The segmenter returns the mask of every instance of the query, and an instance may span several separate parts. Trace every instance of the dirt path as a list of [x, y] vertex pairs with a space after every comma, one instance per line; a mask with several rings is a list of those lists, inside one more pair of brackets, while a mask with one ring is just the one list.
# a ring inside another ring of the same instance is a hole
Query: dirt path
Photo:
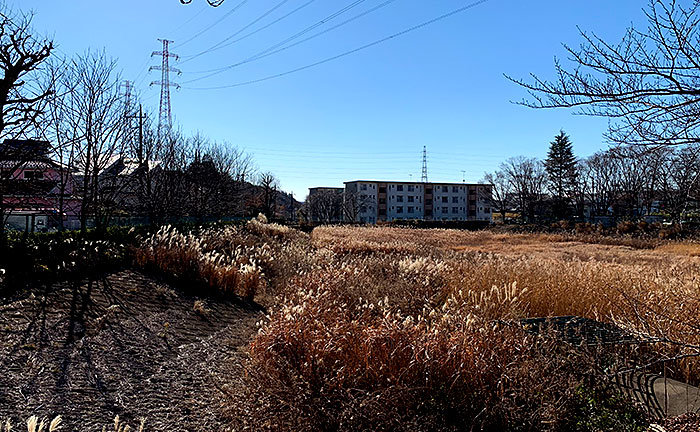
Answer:
[[246, 347], [255, 331], [255, 322], [261, 318], [260, 313], [229, 302], [209, 300], [204, 302], [204, 309], [194, 307], [196, 298], [185, 296], [168, 286], [136, 272], [124, 271], [97, 282], [52, 287], [47, 294], [38, 294], [0, 307], [0, 419], [12, 418], [16, 423], [32, 414], [49, 417], [60, 414], [64, 417], [65, 430], [98, 431], [117, 414], [134, 424], [142, 416], [147, 416], [147, 431], [224, 431], [226, 412], [224, 406], [227, 392], [234, 390], [243, 372], [241, 364]]

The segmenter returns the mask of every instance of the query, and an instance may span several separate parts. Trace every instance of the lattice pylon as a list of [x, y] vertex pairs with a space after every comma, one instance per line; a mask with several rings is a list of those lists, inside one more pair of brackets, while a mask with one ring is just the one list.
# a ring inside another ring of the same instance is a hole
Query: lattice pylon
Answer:
[[163, 44], [162, 51], [154, 51], [151, 56], [160, 56], [162, 60], [161, 66], [151, 66], [148, 70], [160, 70], [162, 73], [161, 80], [151, 82], [151, 85], [161, 85], [158, 132], [159, 137], [169, 136], [172, 128], [172, 116], [170, 90], [171, 85], [179, 89], [180, 85], [170, 81], [170, 71], [180, 75], [181, 71], [170, 66], [170, 57], [174, 58], [175, 60], [179, 60], [179, 55], [169, 52], [169, 44], [174, 42], [164, 39], [158, 39]]

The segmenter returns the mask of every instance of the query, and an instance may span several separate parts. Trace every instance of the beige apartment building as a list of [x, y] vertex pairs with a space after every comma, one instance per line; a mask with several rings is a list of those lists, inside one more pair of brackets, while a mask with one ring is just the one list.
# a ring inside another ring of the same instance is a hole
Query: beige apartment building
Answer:
[[345, 206], [350, 210], [346, 212], [346, 221], [354, 221], [368, 223], [376, 223], [380, 221], [407, 220], [464, 221], [491, 221], [491, 184], [399, 182], [390, 181], [357, 180], [345, 183]]

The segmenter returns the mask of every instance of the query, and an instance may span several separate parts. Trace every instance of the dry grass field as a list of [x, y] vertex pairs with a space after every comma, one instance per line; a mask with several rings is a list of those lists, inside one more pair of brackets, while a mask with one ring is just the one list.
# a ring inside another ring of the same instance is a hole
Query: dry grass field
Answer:
[[[631, 362], [670, 365], [677, 378], [697, 382], [700, 375], [695, 359], [700, 339], [699, 259], [695, 256], [696, 244], [644, 241], [638, 249], [635, 241], [588, 236], [478, 232], [380, 227], [319, 227], [309, 236], [280, 226], [253, 221], [244, 229], [226, 228], [189, 238], [167, 229], [152, 238], [141, 255], [142, 265], [158, 265], [158, 254], [167, 253], [174, 262], [182, 262], [175, 251], [196, 251], [186, 267], [204, 283], [256, 299], [270, 308], [251, 344], [246, 402], [232, 407], [232, 417], [242, 429], [301, 430], [462, 430], [465, 424], [477, 430], [641, 430], [637, 408], [609, 393], [609, 387], [589, 384], [591, 377], [602, 380], [630, 367]], [[531, 335], [518, 326], [506, 325], [522, 318], [575, 315], [619, 326], [624, 332], [653, 343], [653, 348], [610, 347], [596, 352]], [[591, 400], [595, 401], [593, 412], [587, 412]]]
[[[695, 359], [700, 351], [700, 244], [660, 241], [636, 249], [629, 240], [554, 234], [506, 234], [487, 231], [428, 230], [384, 227], [319, 227], [309, 235], [258, 219], [243, 227], [228, 226], [185, 233], [166, 227], [144, 240], [134, 253], [136, 265], [145, 273], [154, 273], [206, 296], [234, 295], [265, 306], [266, 312], [258, 317], [258, 333], [249, 333], [246, 357], [237, 359], [235, 367], [217, 365], [218, 370], [240, 370], [238, 376], [215, 376], [215, 382], [235, 382], [225, 392], [199, 384], [199, 390], [223, 401], [216, 418], [221, 430], [329, 430], [644, 431], [648, 420], [640, 407], [619, 396], [605, 380], [633, 365], [646, 364], [650, 372], [663, 363], [675, 378], [700, 383], [700, 369]], [[625, 333], [654, 343], [628, 346], [576, 346], [526, 331], [517, 322], [522, 318], [577, 315], [620, 327]], [[197, 412], [188, 417], [189, 430], [208, 430], [197, 426]], [[129, 418], [158, 416], [158, 412], [131, 412]], [[208, 358], [223, 358], [210, 343]]]

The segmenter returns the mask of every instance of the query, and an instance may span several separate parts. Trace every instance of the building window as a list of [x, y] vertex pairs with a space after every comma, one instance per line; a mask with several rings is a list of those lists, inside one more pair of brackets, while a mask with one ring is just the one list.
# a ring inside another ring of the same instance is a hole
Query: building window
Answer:
[[413, 192], [415, 190], [415, 186], [413, 185], [408, 185], [408, 190], [409, 192]]
[[426, 205], [431, 205], [433, 204], [432, 199], [426, 199]]
[[386, 193], [387, 191], [386, 187], [380, 187], [379, 189], [379, 193]]
[[403, 208], [404, 207], [400, 206], [396, 208], [396, 213], [401, 214], [399, 213], [403, 213]]
[[427, 194], [432, 194], [433, 192], [433, 191], [432, 187], [426, 187], [425, 192]]
[[397, 202], [403, 202], [403, 196], [400, 195], [396, 197]]
[[360, 190], [364, 191], [367, 190], [367, 185], [365, 184], [361, 184], [360, 186]]
[[414, 202], [414, 196], [408, 196], [407, 198], [408, 202], [412, 202], [410, 203]]
[[442, 207], [442, 213], [448, 213], [448, 207]]
[[448, 197], [444, 196], [442, 198], [442, 202], [445, 203], [449, 202], [448, 201]]
[[410, 214], [414, 213], [414, 207], [409, 207], [411, 206], [407, 207], [407, 213], [412, 213]]
[[379, 198], [379, 204], [386, 204], [386, 198]]
[[453, 186], [452, 188], [452, 192], [455, 193], [459, 192], [458, 191], [458, 187], [457, 186]]
[[469, 201], [469, 205], [472, 206], [476, 205], [476, 200], [472, 200], [474, 199], [470, 200]]
[[457, 214], [459, 212], [459, 208], [458, 207], [454, 207], [453, 206], [452, 211], [453, 214]]
[[43, 172], [39, 171], [24, 171], [24, 179], [31, 180], [39, 179], [43, 179]]
[[447, 193], [448, 191], [448, 187], [446, 186], [442, 186], [442, 192]]
[[484, 213], [488, 214], [490, 213], [490, 209], [491, 208], [487, 207], [485, 208], [484, 209]]
[[403, 191], [403, 185], [397, 185], [396, 188], [397, 191]]
[[362, 213], [366, 213], [367, 212], [367, 208], [366, 206], [362, 206], [360, 209], [361, 214]]
[[459, 201], [459, 197], [454, 196], [453, 198], [452, 196], [452, 203], [458, 203]]

